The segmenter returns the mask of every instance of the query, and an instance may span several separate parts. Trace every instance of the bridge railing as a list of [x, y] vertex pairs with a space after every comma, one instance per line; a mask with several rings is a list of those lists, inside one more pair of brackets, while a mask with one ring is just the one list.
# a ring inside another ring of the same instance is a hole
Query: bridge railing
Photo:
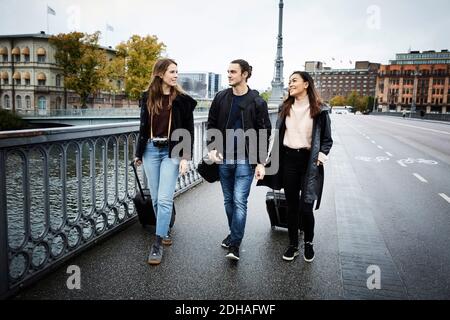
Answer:
[[[42, 117], [46, 118], [51, 117], [62, 117], [66, 118], [75, 117], [139, 117], [140, 113], [140, 109], [137, 107], [132, 107], [130, 108], [100, 108], [70, 109], [17, 109], [16, 112], [22, 116], [27, 117]], [[198, 100], [197, 108], [196, 106], [195, 111], [198, 112], [204, 112], [208, 111], [210, 106], [211, 102], [210, 100]]]
[[[36, 281], [72, 257], [127, 226], [136, 220], [136, 214], [132, 199], [136, 192], [136, 183], [133, 171], [129, 164], [134, 157], [139, 126], [139, 122], [128, 122], [102, 125], [0, 132], [0, 297], [11, 296], [23, 286]], [[194, 154], [186, 175], [177, 177], [176, 196], [203, 181], [196, 169], [206, 147], [206, 116], [195, 116]], [[137, 172], [146, 185], [145, 174], [141, 165]], [[270, 111], [271, 121], [275, 123], [276, 113]]]
[[[91, 126], [79, 126], [66, 128], [18, 131], [0, 133], [0, 297], [12, 294], [22, 286], [35, 281], [74, 255], [135, 221], [136, 214], [132, 199], [136, 192], [136, 183], [134, 174], [129, 164], [134, 157], [139, 125], [137, 122]], [[202, 181], [195, 166], [200, 160], [206, 137], [206, 116], [195, 120], [194, 154], [186, 175], [177, 177], [176, 196]], [[137, 171], [146, 185], [145, 174], [141, 165]]]

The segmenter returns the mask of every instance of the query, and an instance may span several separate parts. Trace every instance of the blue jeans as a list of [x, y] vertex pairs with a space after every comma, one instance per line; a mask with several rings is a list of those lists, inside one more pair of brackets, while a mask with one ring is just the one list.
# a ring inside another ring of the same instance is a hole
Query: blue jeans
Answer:
[[247, 203], [254, 174], [254, 170], [250, 164], [246, 163], [242, 164], [219, 164], [219, 171], [220, 181], [224, 197], [224, 204], [231, 236], [231, 245], [236, 246], [240, 245], [244, 235], [247, 213]]
[[180, 160], [175, 158], [169, 158], [169, 151], [168, 147], [159, 148], [154, 146], [150, 139], [143, 154], [143, 164], [148, 183], [154, 210], [157, 218], [156, 229], [156, 235], [163, 237], [167, 236], [173, 208], [173, 198], [176, 186], [177, 179], [179, 172], [179, 166]]

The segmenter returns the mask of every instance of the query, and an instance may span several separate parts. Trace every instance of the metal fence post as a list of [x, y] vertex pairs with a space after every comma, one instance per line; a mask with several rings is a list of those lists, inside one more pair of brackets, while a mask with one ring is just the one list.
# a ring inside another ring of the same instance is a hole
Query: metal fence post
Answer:
[[8, 254], [8, 247], [7, 218], [6, 203], [7, 199], [6, 188], [6, 156], [4, 150], [0, 150], [0, 297], [4, 296], [7, 292], [9, 288], [8, 277], [9, 279]]

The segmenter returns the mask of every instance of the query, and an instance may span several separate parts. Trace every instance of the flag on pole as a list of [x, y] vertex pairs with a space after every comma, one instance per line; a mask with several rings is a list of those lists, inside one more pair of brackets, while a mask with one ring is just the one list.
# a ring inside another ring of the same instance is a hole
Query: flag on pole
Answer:
[[109, 31], [114, 32], [114, 29], [111, 25], [107, 24], [106, 25], [106, 30]]
[[352, 61], [350, 59], [349, 63], [352, 64]]
[[56, 14], [55, 10], [50, 7], [47, 5], [47, 14], [56, 15]]
[[336, 58], [332, 57], [332, 61], [335, 61], [335, 59]]

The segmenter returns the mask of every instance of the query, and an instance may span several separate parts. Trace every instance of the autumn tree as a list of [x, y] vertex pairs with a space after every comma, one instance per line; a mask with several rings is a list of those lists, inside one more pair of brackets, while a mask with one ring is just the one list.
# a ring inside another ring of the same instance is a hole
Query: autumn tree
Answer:
[[112, 60], [115, 70], [111, 77], [123, 77], [125, 81], [125, 92], [128, 97], [133, 100], [137, 100], [148, 86], [150, 81], [151, 73], [156, 60], [160, 58], [166, 47], [164, 43], [158, 41], [158, 37], [148, 35], [144, 37], [137, 35], [133, 35], [127, 42], [123, 42], [116, 46], [116, 58]]
[[96, 32], [91, 34], [76, 32], [72, 32], [67, 34], [62, 33], [51, 37], [49, 41], [56, 48], [55, 58], [56, 62], [62, 69], [64, 80], [65, 88], [74, 91], [80, 96], [82, 108], [86, 107], [88, 96], [106, 88], [107, 67], [107, 60], [105, 51], [99, 47], [98, 43], [100, 32]]
[[330, 105], [333, 106], [345, 106], [346, 104], [346, 98], [343, 96], [334, 96], [330, 101]]

